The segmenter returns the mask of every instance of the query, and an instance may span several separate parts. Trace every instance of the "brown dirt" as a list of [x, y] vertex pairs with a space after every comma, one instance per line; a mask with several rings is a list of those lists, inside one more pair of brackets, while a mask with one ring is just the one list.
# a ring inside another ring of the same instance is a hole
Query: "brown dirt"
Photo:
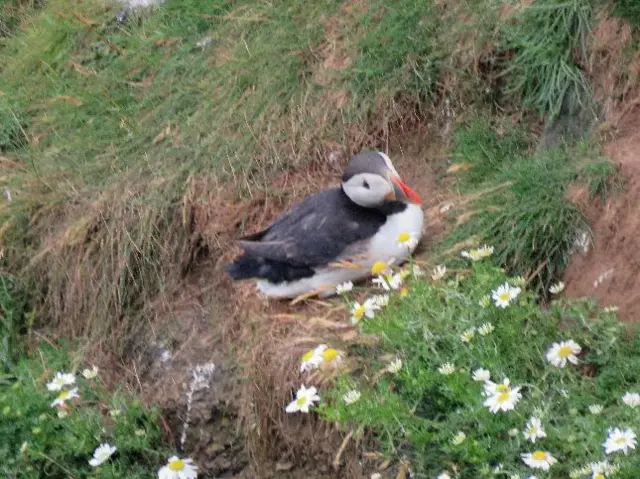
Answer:
[[603, 122], [600, 126], [600, 132], [607, 143], [603, 153], [614, 161], [625, 184], [623, 190], [603, 203], [601, 199], [589, 202], [587, 191], [570, 188], [569, 196], [585, 213], [593, 230], [594, 242], [585, 254], [584, 250], [576, 253], [565, 273], [566, 291], [567, 296], [576, 297], [590, 296], [598, 300], [602, 306], [614, 305], [619, 307], [619, 317], [624, 320], [633, 321], [640, 318], [640, 278], [637, 274], [640, 258], [637, 253], [640, 249], [640, 237], [637, 233], [640, 223], [640, 218], [637, 214], [636, 205], [640, 204], [640, 87], [636, 81], [640, 72], [640, 54], [628, 51], [628, 46], [633, 39], [632, 28], [617, 17], [608, 17], [607, 11], [599, 13], [599, 22], [594, 30], [589, 49], [591, 53], [589, 72], [595, 98], [602, 107]]
[[[594, 234], [594, 243], [585, 254], [580, 252], [575, 254], [565, 274], [566, 290], [567, 296], [576, 297], [590, 296], [596, 298], [602, 306], [614, 305], [619, 307], [619, 318], [629, 321], [640, 319], [640, 277], [637, 273], [640, 269], [640, 217], [636, 208], [640, 203], [640, 109], [635, 109], [618, 128], [617, 137], [606, 145], [604, 149], [606, 155], [616, 163], [625, 182], [624, 190], [610, 199], [604, 205], [599, 198], [586, 208], [586, 214]], [[585, 197], [578, 193], [578, 197]]]

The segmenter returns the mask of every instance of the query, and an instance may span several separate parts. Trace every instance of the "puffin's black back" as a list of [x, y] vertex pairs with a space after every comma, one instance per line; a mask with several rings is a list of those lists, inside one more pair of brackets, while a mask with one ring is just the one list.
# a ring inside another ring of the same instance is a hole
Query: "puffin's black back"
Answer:
[[386, 221], [387, 215], [402, 210], [407, 206], [399, 202], [390, 202], [382, 209], [364, 208], [352, 202], [339, 186], [308, 197], [281, 216], [268, 229], [244, 238], [240, 243], [245, 252], [225, 268], [232, 278], [237, 280], [241, 279], [256, 278], [265, 279], [275, 284], [313, 276], [315, 267], [325, 265], [336, 259], [348, 246], [372, 237]]

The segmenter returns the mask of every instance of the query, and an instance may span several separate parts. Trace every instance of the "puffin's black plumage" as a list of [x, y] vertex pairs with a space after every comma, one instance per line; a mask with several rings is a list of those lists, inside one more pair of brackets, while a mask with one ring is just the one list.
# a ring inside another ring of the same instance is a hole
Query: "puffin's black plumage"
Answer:
[[374, 236], [387, 219], [388, 215], [403, 211], [407, 205], [397, 201], [389, 201], [381, 208], [364, 208], [352, 202], [340, 187], [334, 187], [306, 198], [280, 217], [267, 229], [243, 238], [239, 243], [245, 252], [225, 268], [233, 279], [246, 279], [253, 278], [264, 279], [275, 284], [314, 276], [314, 267], [325, 265], [336, 259], [347, 247]]

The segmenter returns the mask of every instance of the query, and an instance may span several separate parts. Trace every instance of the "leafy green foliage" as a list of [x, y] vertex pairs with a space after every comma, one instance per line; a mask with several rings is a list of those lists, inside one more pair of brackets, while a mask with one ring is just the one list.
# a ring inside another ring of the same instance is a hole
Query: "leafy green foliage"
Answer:
[[473, 236], [496, 247], [496, 255], [501, 264], [515, 274], [531, 277], [534, 288], [543, 294], [566, 267], [576, 234], [580, 230], [589, 232], [589, 226], [579, 209], [566, 198], [569, 184], [584, 185], [594, 194], [606, 195], [613, 187], [612, 180], [615, 176], [615, 169], [610, 161], [599, 156], [593, 146], [585, 142], [574, 147], [540, 151], [532, 155], [527, 153], [528, 137], [522, 130], [501, 128], [506, 132], [501, 134], [484, 121], [476, 120], [457, 131], [453, 155], [454, 162], [470, 165], [470, 170], [460, 175], [459, 186], [476, 199], [467, 207], [473, 211], [468, 220], [459, 226], [446, 241], [449, 245]]
[[[452, 477], [463, 479], [494, 477], [492, 470], [500, 464], [503, 477], [537, 475], [522, 462], [520, 454], [540, 450], [549, 452], [559, 461], [544, 478], [567, 478], [570, 471], [604, 459], [603, 445], [609, 427], [632, 428], [637, 434], [640, 424], [637, 412], [620, 400], [627, 391], [640, 392], [640, 337], [619, 323], [612, 312], [603, 312], [590, 301], [567, 302], [554, 300], [549, 308], [540, 307], [533, 293], [487, 260], [472, 263], [470, 268], [459, 258], [447, 264], [452, 273], [438, 281], [412, 280], [407, 297], [395, 297], [387, 308], [362, 324], [363, 333], [375, 335], [379, 341], [374, 349], [358, 351], [369, 363], [361, 374], [340, 377], [332, 389], [322, 391], [321, 415], [329, 421], [337, 421], [355, 430], [372, 432], [386, 453], [406, 455], [417, 474], [433, 478], [446, 469]], [[472, 373], [479, 368], [487, 369], [496, 383], [508, 378], [512, 387], [521, 387], [522, 397], [512, 410], [493, 413], [484, 404], [483, 383], [472, 379]], [[569, 363], [564, 368], [554, 367], [545, 357], [554, 342], [575, 340], [582, 348], [577, 366]], [[506, 308], [498, 308], [492, 300], [482, 307], [480, 300], [506, 282], [525, 288]], [[634, 479], [640, 467], [640, 455], [618, 453], [607, 458], [621, 467], [615, 477]], [[532, 444], [522, 435], [525, 425], [531, 416], [539, 417], [547, 436]], [[359, 401], [347, 406], [342, 397], [350, 389], [360, 390], [362, 395]], [[388, 357], [400, 357], [404, 364], [397, 374], [387, 371]], [[447, 375], [438, 371], [444, 363], [451, 363], [456, 371]], [[600, 414], [592, 414], [588, 407], [595, 404], [604, 406]], [[460, 430], [467, 437], [458, 445], [452, 440]], [[461, 335], [469, 330], [475, 331], [470, 341], [464, 342]], [[493, 325], [493, 331], [481, 333], [481, 327], [487, 324]]]
[[[29, 478], [48, 477], [125, 477], [138, 478], [155, 477], [157, 469], [164, 464], [168, 456], [162, 442], [161, 419], [157, 410], [146, 406], [129, 394], [122, 392], [108, 393], [99, 378], [87, 379], [77, 373], [76, 382], [80, 395], [65, 417], [59, 417], [56, 409], [50, 406], [58, 393], [47, 390], [46, 384], [57, 371], [69, 371], [71, 366], [64, 350], [42, 345], [29, 356], [24, 358], [11, 372], [0, 377], [0, 456], [4, 459], [0, 465], [0, 474], [4, 477], [16, 476]], [[88, 463], [97, 447], [104, 442], [117, 446], [116, 454], [98, 468], [92, 468]], [[109, 413], [118, 409], [120, 414], [113, 416]]]

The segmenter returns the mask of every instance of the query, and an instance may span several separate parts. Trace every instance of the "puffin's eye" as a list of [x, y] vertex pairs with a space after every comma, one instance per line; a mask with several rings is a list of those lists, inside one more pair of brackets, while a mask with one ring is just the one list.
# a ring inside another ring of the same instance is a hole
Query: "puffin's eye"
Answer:
[[362, 186], [367, 189], [371, 188], [370, 187], [369, 183], [365, 180], [364, 181]]

